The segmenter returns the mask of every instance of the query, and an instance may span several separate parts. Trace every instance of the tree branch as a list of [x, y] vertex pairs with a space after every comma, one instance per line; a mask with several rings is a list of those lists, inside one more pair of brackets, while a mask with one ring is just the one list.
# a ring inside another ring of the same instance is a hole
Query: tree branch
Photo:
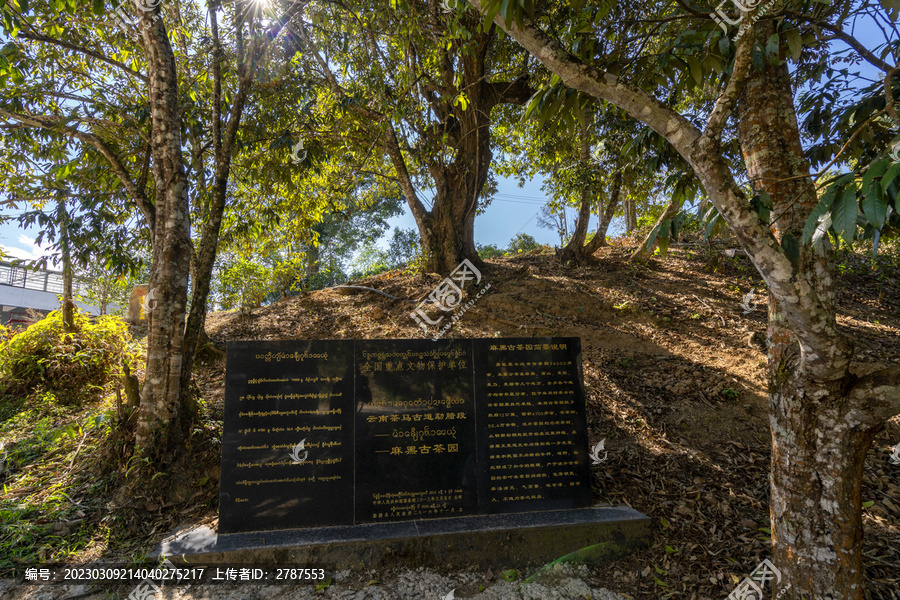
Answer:
[[887, 71], [884, 78], [884, 92], [886, 105], [885, 110], [897, 127], [900, 127], [900, 117], [895, 108], [895, 103], [892, 86], [892, 78], [899, 68], [895, 67]]
[[733, 72], [722, 93], [719, 97], [709, 117], [704, 132], [704, 136], [715, 139], [719, 139], [727, 119], [734, 108], [747, 80], [751, 68], [753, 43], [752, 36], [745, 35], [738, 39]]
[[[98, 136], [75, 129], [69, 129], [66, 133], [93, 147], [105, 157], [110, 164], [114, 173], [124, 185], [142, 213], [150, 229], [152, 242], [155, 227], [155, 208], [144, 192], [132, 179], [129, 172], [115, 152]], [[49, 130], [58, 130], [68, 122], [64, 117], [22, 115], [0, 107], [0, 117], [14, 120], [29, 126]]]
[[848, 393], [848, 399], [858, 408], [873, 419], [873, 425], [881, 425], [887, 420], [900, 413], [900, 365], [898, 365], [866, 375], [857, 380]]
[[854, 37], [846, 33], [840, 28], [823, 21], [818, 20], [812, 17], [798, 13], [792, 12], [787, 12], [787, 14], [793, 18], [805, 21], [817, 27], [832, 32], [833, 36], [847, 44], [852, 48], [858, 52], [861, 57], [872, 65], [884, 72], [891, 71], [893, 67], [873, 54], [867, 49]]
[[33, 41], [42, 42], [57, 45], [91, 57], [123, 70], [127, 73], [136, 77], [146, 84], [149, 80], [146, 76], [121, 62], [110, 58], [100, 53], [77, 45], [73, 43], [60, 40], [54, 38], [40, 33], [20, 32], [19, 37]]

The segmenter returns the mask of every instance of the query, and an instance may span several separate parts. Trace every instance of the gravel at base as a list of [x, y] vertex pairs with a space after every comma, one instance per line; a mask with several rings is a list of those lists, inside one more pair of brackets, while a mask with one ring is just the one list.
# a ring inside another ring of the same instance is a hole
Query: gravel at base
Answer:
[[[462, 572], [443, 575], [427, 570], [404, 570], [382, 581], [366, 586], [340, 583], [350, 577], [350, 571], [335, 574], [334, 581], [327, 589], [317, 592], [312, 585], [299, 587], [230, 584], [195, 586], [187, 590], [172, 588], [157, 594], [156, 600], [444, 600], [450, 598], [463, 600], [628, 600], [624, 596], [602, 588], [593, 588], [586, 582], [589, 572], [586, 567], [573, 567], [569, 565], [556, 565], [540, 575], [534, 583], [507, 582], [502, 580], [488, 582], [484, 590], [478, 591], [478, 582], [484, 579], [483, 574]], [[85, 595], [85, 586], [20, 586], [9, 580], [0, 581], [0, 598], [22, 600], [64, 600], [74, 596], [81, 600], [98, 600], [117, 597], [101, 593]], [[119, 598], [126, 599], [132, 590], [120, 592]], [[447, 596], [451, 591], [455, 591], [453, 596]], [[152, 600], [151, 596], [140, 600]]]

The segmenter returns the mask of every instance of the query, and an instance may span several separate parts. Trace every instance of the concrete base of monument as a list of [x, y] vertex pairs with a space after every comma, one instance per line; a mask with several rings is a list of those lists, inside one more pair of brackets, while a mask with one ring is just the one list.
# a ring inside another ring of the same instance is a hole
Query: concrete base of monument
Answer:
[[612, 561], [650, 546], [652, 539], [650, 518], [628, 507], [594, 507], [578, 509], [423, 520], [416, 521], [216, 535], [210, 528], [195, 529], [165, 539], [154, 553], [154, 557], [166, 556], [175, 563], [215, 564], [300, 565], [339, 569], [381, 566], [390, 563], [449, 569], [525, 568], [539, 566], [563, 557], [572, 562], [598, 563]]

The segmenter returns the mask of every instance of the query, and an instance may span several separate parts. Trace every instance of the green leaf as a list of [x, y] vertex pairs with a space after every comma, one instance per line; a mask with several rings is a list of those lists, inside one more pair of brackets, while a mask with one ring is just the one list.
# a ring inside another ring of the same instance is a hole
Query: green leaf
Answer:
[[803, 245], [809, 244], [819, 225], [821, 217], [830, 211], [837, 189], [836, 185], [831, 185], [821, 197], [819, 202], [813, 210], [805, 223], [802, 240]]
[[832, 222], [834, 231], [847, 245], [851, 244], [856, 234], [858, 209], [856, 190], [854, 186], [850, 184], [844, 191], [832, 210]]
[[686, 55], [684, 58], [688, 65], [692, 77], [697, 84], [701, 86], [703, 78], [703, 71], [701, 63], [697, 59], [697, 58], [691, 55]]
[[658, 567], [654, 564], [653, 566], [657, 574], [663, 576], [667, 575], [667, 571], [664, 570]]
[[862, 206], [863, 212], [868, 222], [877, 230], [881, 230], [887, 216], [888, 201], [882, 189], [881, 185], [877, 182], [872, 182], [871, 186], [865, 189], [865, 195], [862, 202]]
[[659, 254], [664, 257], [666, 256], [669, 245], [670, 237], [659, 237], [658, 244]]
[[666, 529], [670, 526], [669, 525], [665, 519], [664, 517], [660, 517], [660, 522], [663, 529]]
[[875, 502], [870, 500], [871, 501], [866, 501], [862, 503], [862, 507], [865, 508], [869, 508], [875, 504]]
[[765, 51], [767, 59], [773, 64], [778, 61], [780, 44], [779, 46], [779, 37], [777, 33], [773, 34], [767, 39], [766, 44]]
[[876, 177], [882, 177], [890, 164], [890, 159], [882, 159], [872, 164], [866, 171], [863, 177], [862, 189], [864, 190], [868, 188]]
[[656, 584], [662, 587], [668, 587], [667, 584], [660, 580], [659, 578], [655, 577], [654, 578], [654, 582], [655, 580]]
[[102, 16], [104, 12], [104, 4], [105, 4], [104, 0], [93, 0], [93, 13], [98, 16]]
[[315, 591], [321, 591], [326, 589], [331, 585], [332, 581], [333, 580], [329, 577], [322, 582], [315, 585]]
[[763, 190], [753, 197], [750, 202], [751, 208], [753, 208], [758, 215], [761, 222], [768, 224], [770, 219], [771, 212], [773, 205], [771, 198], [767, 192]]
[[516, 581], [519, 577], [519, 573], [516, 569], [511, 569], [504, 572], [502, 576], [506, 581], [511, 582]]
[[510, 4], [510, 0], [501, 0], [500, 13], [504, 21], [505, 25], [507, 29], [511, 26], [513, 18], [513, 14], [509, 12]]
[[800, 246], [798, 240], [792, 235], [788, 233], [783, 236], [781, 241], [781, 245], [785, 253], [791, 262], [794, 266], [798, 263], [800, 256]]
[[500, 9], [501, 4], [501, 0], [490, 1], [489, 0], [484, 3], [483, 8], [485, 16], [483, 23], [483, 27], [485, 30], [489, 29]]
[[784, 31], [785, 40], [788, 46], [792, 57], [794, 61], [798, 61], [800, 58], [802, 50], [802, 40], [798, 29], [791, 29], [785, 32]]
[[883, 191], [887, 192], [887, 191], [891, 184], [900, 172], [900, 162], [896, 162], [890, 165], [890, 166], [884, 174], [881, 179], [881, 184]]
[[665, 545], [665, 552], [671, 554], [678, 553], [678, 550], [668, 545]]

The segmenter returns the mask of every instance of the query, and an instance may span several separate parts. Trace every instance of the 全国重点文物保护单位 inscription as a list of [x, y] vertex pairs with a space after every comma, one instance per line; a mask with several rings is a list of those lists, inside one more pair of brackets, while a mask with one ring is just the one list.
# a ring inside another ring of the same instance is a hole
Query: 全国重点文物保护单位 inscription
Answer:
[[591, 503], [580, 342], [577, 338], [288, 341], [229, 343], [228, 352], [219, 529], [222, 533], [580, 507]]

